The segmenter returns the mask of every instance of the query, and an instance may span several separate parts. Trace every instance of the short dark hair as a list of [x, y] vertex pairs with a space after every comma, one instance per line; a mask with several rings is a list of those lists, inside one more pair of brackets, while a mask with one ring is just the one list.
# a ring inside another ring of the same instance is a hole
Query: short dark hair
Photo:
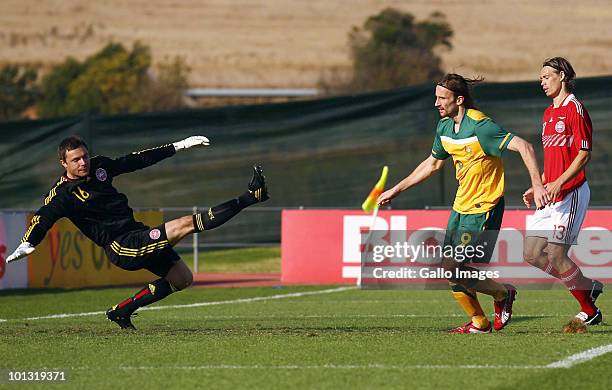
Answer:
[[543, 68], [547, 66], [553, 68], [557, 73], [564, 72], [565, 78], [564, 82], [566, 83], [567, 89], [571, 92], [573, 92], [575, 88], [575, 80], [576, 74], [572, 66], [568, 60], [562, 57], [554, 57], [545, 60], [542, 65]]
[[83, 139], [76, 135], [73, 135], [63, 139], [60, 143], [58, 147], [58, 156], [60, 160], [65, 161], [66, 153], [68, 151], [76, 149], [83, 146], [87, 149], [89, 148]]
[[476, 83], [483, 81], [484, 79], [483, 77], [479, 77], [472, 79], [466, 78], [458, 74], [452, 73], [448, 73], [436, 84], [448, 89], [454, 93], [455, 97], [460, 96], [464, 96], [464, 106], [467, 108], [475, 108], [475, 103], [471, 93], [471, 86]]

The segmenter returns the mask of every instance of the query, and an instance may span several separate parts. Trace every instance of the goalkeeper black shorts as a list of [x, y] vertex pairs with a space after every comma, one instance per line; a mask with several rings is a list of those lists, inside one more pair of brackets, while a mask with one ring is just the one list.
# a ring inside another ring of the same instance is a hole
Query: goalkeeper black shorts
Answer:
[[180, 260], [180, 256], [174, 250], [168, 241], [164, 223], [162, 225], [144, 230], [129, 232], [117, 237], [108, 245], [104, 247], [105, 252], [113, 264], [123, 269], [131, 271], [146, 269], [155, 274], [161, 277], [165, 277], [173, 266]]

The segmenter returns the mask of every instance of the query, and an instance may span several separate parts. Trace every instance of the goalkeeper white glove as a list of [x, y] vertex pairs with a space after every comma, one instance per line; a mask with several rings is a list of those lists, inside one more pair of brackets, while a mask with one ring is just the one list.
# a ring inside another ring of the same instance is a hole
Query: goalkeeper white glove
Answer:
[[34, 252], [35, 248], [28, 242], [23, 242], [25, 243], [22, 243], [17, 247], [13, 253], [6, 258], [6, 262], [7, 264], [11, 262], [22, 258], [25, 257], [33, 252]]
[[190, 148], [196, 146], [209, 146], [210, 142], [208, 138], [204, 136], [192, 136], [172, 144], [177, 152], [181, 150]]

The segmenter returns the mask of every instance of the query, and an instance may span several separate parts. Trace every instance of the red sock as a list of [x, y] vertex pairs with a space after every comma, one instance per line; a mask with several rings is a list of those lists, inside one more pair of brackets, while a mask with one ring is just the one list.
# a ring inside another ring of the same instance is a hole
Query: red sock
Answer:
[[558, 279], [561, 279], [561, 275], [560, 274], [554, 267], [551, 261], [549, 259], [546, 264], [542, 269], [543, 271], [552, 276]]
[[591, 280], [583, 276], [581, 270], [575, 264], [568, 270], [560, 275], [561, 280], [579, 303], [583, 312], [590, 316], [594, 315], [597, 309], [592, 300], [589, 294], [589, 289], [586, 287], [591, 285]]
[[136, 293], [133, 297], [128, 298], [116, 305], [115, 309], [118, 310], [125, 315], [130, 315], [138, 308], [149, 305], [162, 299], [176, 291], [166, 279], [161, 278], [149, 284]]

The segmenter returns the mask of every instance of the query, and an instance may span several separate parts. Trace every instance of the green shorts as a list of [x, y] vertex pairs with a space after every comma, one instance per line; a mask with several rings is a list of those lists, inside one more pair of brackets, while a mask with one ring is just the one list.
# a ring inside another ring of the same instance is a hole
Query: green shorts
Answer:
[[503, 217], [505, 202], [502, 196], [495, 207], [487, 212], [475, 214], [462, 214], [452, 210], [448, 223], [445, 238], [444, 245], [450, 245], [456, 248], [456, 253], [455, 260], [463, 263], [468, 262], [485, 263], [489, 262], [497, 240]]

